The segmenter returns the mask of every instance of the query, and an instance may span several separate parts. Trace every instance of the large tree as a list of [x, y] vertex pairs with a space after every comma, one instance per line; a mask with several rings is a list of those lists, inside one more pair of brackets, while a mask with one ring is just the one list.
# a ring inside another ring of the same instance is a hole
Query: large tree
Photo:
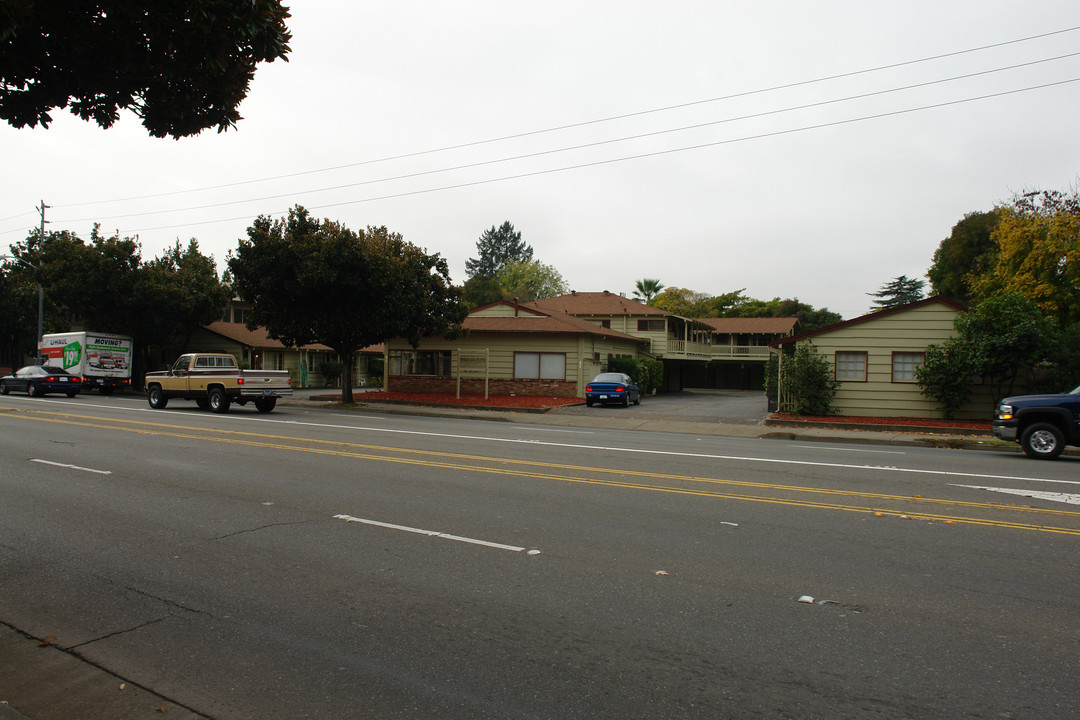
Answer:
[[517, 299], [522, 302], [528, 302], [566, 294], [569, 289], [564, 279], [557, 269], [533, 259], [521, 262], [508, 263], [499, 270], [496, 278], [506, 299]]
[[520, 231], [516, 231], [510, 221], [506, 221], [497, 228], [493, 226], [482, 234], [476, 245], [478, 254], [478, 258], [466, 260], [466, 270], [469, 277], [492, 278], [496, 277], [501, 269], [509, 264], [532, 260], [533, 248], [522, 241]]
[[247, 327], [264, 326], [270, 336], [290, 346], [319, 342], [336, 350], [346, 368], [343, 377], [343, 402], [353, 402], [351, 366], [357, 350], [399, 336], [416, 346], [423, 337], [455, 334], [468, 311], [461, 301], [462, 289], [451, 284], [446, 261], [408, 242], [385, 227], [372, 227], [356, 232], [330, 220], [315, 220], [299, 205], [284, 220], [258, 216], [227, 262], [238, 297], [253, 304]]
[[0, 6], [0, 117], [15, 127], [49, 125], [52, 109], [69, 107], [78, 116], [108, 129], [119, 117], [119, 109], [133, 109], [152, 136], [181, 138], [214, 127], [223, 132], [239, 120], [238, 104], [246, 97], [257, 63], [287, 60], [291, 35], [285, 23], [290, 14], [280, 0], [201, 0], [197, 2], [169, 0], [143, 4], [126, 0], [5, 0]]
[[972, 282], [979, 272], [991, 263], [996, 249], [996, 244], [992, 236], [1000, 218], [999, 212], [995, 210], [988, 212], [970, 212], [953, 227], [949, 236], [941, 241], [933, 256], [933, 262], [927, 273], [931, 286], [932, 292], [964, 304], [970, 304], [974, 297]]
[[886, 283], [878, 291], [867, 294], [876, 299], [872, 302], [878, 310], [896, 307], [915, 302], [924, 298], [925, 281], [917, 278], [909, 278], [904, 274]]

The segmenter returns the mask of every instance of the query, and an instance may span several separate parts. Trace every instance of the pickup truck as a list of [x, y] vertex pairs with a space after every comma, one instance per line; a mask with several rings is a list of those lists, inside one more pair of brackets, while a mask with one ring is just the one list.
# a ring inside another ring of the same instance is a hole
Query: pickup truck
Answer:
[[232, 402], [243, 405], [252, 400], [259, 412], [267, 413], [273, 410], [278, 398], [292, 395], [291, 377], [287, 371], [253, 371], [240, 369], [234, 357], [227, 354], [189, 353], [179, 357], [167, 371], [147, 372], [145, 378], [145, 388], [150, 408], [163, 409], [171, 398], [194, 400], [200, 408], [207, 408], [216, 413], [227, 413]]
[[1040, 459], [1055, 459], [1062, 453], [1067, 445], [1080, 446], [1080, 386], [1068, 393], [1040, 395], [1024, 395], [1004, 398], [998, 403], [992, 429], [995, 436], [1003, 440], [1018, 442], [1025, 453], [1030, 457]]

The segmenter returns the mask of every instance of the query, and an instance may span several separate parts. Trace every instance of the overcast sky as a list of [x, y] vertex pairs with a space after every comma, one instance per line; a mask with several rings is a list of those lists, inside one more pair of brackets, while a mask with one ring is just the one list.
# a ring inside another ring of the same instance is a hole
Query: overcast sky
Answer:
[[49, 230], [68, 229], [87, 239], [95, 221], [106, 234], [138, 235], [145, 260], [194, 237], [219, 266], [258, 214], [280, 215], [297, 203], [355, 229], [381, 224], [447, 259], [457, 284], [483, 230], [509, 219], [534, 249], [535, 258], [558, 269], [573, 290], [631, 293], [641, 277], [714, 295], [743, 288], [751, 298], [791, 297], [853, 317], [868, 311], [871, 293], [897, 275], [924, 276], [938, 244], [965, 213], [989, 209], [1019, 190], [1070, 188], [1080, 170], [1080, 54], [1080, 23], [1077, 0], [912, 0], [902, 3], [827, 0], [771, 3], [697, 2], [373, 2], [321, 0], [292, 4], [290, 61], [259, 66], [237, 129], [179, 140], [151, 138], [130, 112], [108, 131], [58, 110], [49, 129], [0, 128], [0, 251], [37, 225], [36, 205], [44, 199]]

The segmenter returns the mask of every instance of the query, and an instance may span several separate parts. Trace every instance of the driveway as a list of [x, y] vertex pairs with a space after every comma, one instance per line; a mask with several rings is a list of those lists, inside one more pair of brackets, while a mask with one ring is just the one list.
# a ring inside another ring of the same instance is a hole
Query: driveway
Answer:
[[588, 415], [611, 414], [615, 417], [683, 420], [688, 421], [733, 423], [761, 425], [767, 415], [767, 401], [763, 391], [750, 391], [707, 389], [687, 389], [679, 392], [658, 394], [654, 396], [643, 397], [640, 405], [626, 408], [614, 405], [588, 407], [581, 405], [552, 409], [548, 414], [563, 415]]

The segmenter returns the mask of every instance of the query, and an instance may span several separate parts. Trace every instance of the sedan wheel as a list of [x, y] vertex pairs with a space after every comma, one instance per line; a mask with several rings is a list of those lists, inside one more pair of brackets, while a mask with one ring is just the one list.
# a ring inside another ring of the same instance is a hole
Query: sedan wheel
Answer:
[[32, 396], [39, 397], [45, 395], [44, 391], [40, 388], [38, 384], [34, 383], [30, 383], [28, 389], [28, 394]]
[[5, 395], [9, 394], [9, 389], [6, 383], [0, 382], [0, 394]]

